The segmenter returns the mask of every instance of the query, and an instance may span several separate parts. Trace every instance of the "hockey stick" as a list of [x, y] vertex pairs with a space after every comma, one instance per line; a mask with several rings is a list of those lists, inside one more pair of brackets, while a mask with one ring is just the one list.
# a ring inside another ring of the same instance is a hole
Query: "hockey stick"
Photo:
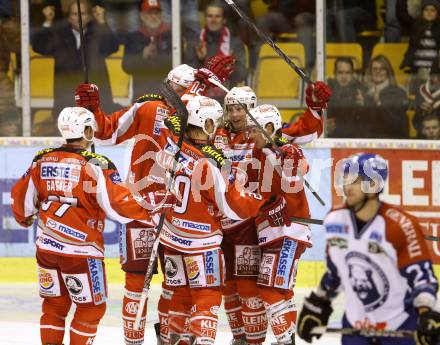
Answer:
[[440, 242], [440, 237], [436, 236], [429, 235], [425, 235], [424, 238], [424, 239], [429, 241]]
[[289, 217], [290, 220], [294, 222], [296, 222], [308, 224], [323, 225], [323, 220], [310, 218], [296, 217]]
[[[168, 182], [167, 191], [170, 191], [171, 189], [179, 155], [187, 125], [188, 113], [186, 108], [175, 91], [171, 89], [166, 83], [162, 84], [161, 93], [170, 105], [172, 105], [183, 120], [182, 123], [177, 144], [178, 149], [175, 154], [172, 169], [170, 173], [170, 177]], [[157, 229], [157, 236], [154, 242], [152, 249], [145, 276], [144, 284], [138, 308], [133, 326], [134, 330], [139, 330], [140, 323], [142, 318], [142, 313], [148, 298], [154, 265], [158, 254], [158, 248], [160, 241], [160, 235], [165, 219], [165, 213], [162, 213], [156, 229]]]
[[[84, 75], [84, 83], [88, 83], [89, 78], [88, 77], [88, 69], [86, 57], [86, 50], [84, 34], [82, 18], [81, 11], [81, 7], [80, 0], [77, 0], [77, 7], [79, 23], [80, 39], [81, 56]], [[96, 144], [92, 143], [90, 148], [91, 148], [92, 153], [95, 153], [95, 145]]]
[[251, 27], [260, 38], [271, 46], [277, 54], [279, 56], [307, 83], [313, 83], [311, 79], [306, 75], [304, 71], [300, 68], [280, 49], [273, 41], [267, 33], [259, 29], [245, 13], [235, 4], [233, 0], [225, 0], [226, 3], [231, 6], [234, 10], [246, 23], [250, 27]]
[[[262, 126], [260, 125], [247, 108], [247, 107], [237, 99], [238, 104], [246, 111], [246, 113], [252, 121], [257, 127], [272, 146], [275, 151], [282, 156], [282, 152], [275, 144], [273, 140]], [[302, 177], [299, 171], [298, 172], [299, 177], [304, 181], [304, 185], [309, 189], [312, 194], [322, 206], [326, 205], [324, 201], [303, 176]], [[217, 80], [213, 78], [209, 78], [210, 82], [220, 88], [227, 93], [230, 91], [226, 87]], [[278, 171], [281, 177], [283, 175]]]
[[382, 337], [405, 338], [409, 337], [412, 338], [415, 336], [415, 331], [409, 330], [392, 330], [382, 329], [384, 330], [376, 329], [366, 329], [344, 328], [329, 328], [321, 326], [319, 327], [314, 327], [310, 333], [317, 335], [322, 335], [326, 333], [338, 334], [355, 336], [374, 337]]

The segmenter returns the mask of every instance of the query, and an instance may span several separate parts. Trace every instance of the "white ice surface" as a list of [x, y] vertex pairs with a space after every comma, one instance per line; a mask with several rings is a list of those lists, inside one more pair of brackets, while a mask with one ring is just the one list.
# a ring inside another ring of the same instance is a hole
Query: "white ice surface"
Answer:
[[[0, 345], [39, 345], [39, 321], [41, 309], [41, 300], [38, 295], [38, 289], [37, 284], [13, 284], [0, 284]], [[120, 317], [123, 289], [122, 285], [109, 285], [109, 300], [107, 306], [107, 311], [98, 330], [94, 345], [123, 345], [123, 335]], [[153, 325], [157, 320], [157, 302], [160, 291], [160, 286], [153, 286], [149, 306], [147, 328], [144, 345], [155, 345], [156, 343]], [[215, 345], [228, 345], [232, 337], [229, 329], [223, 309], [219, 315], [219, 326]], [[341, 343], [338, 336], [329, 336], [313, 343], [317, 345], [333, 345]], [[302, 300], [309, 290], [299, 289], [297, 295], [297, 305], [302, 306]], [[275, 341], [270, 330], [265, 345]], [[337, 312], [331, 318], [336, 321], [341, 314]], [[67, 331], [63, 344], [69, 344]], [[298, 345], [307, 344], [301, 340], [297, 340]], [[70, 323], [71, 318], [68, 318], [66, 325]], [[70, 316], [73, 314], [71, 309]]]

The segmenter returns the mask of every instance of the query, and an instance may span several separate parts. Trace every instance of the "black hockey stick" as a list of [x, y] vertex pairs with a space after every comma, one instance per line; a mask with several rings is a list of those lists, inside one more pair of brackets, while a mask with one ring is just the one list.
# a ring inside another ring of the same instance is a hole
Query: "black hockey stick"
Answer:
[[316, 327], [312, 329], [311, 334], [322, 335], [326, 333], [338, 334], [347, 335], [369, 337], [382, 337], [405, 338], [414, 338], [415, 334], [415, 331], [409, 330], [392, 330], [382, 329], [384, 330], [376, 329], [366, 329], [344, 328], [336, 328], [320, 327]]
[[[77, 7], [79, 23], [80, 39], [81, 57], [82, 61], [82, 65], [84, 76], [84, 83], [88, 83], [89, 78], [88, 77], [88, 69], [86, 57], [86, 48], [84, 34], [82, 18], [81, 9], [81, 5], [80, 0], [77, 0]], [[91, 148], [92, 153], [95, 153], [95, 145], [96, 144], [92, 143], [90, 148]]]
[[80, 39], [81, 56], [82, 60], [82, 64], [84, 76], [84, 83], [88, 83], [88, 70], [86, 58], [86, 51], [84, 34], [81, 10], [80, 0], [77, 0], [77, 7], [79, 23]]
[[[246, 113], [252, 121], [257, 127], [272, 146], [275, 151], [282, 156], [283, 154], [281, 150], [276, 146], [273, 140], [266, 131], [257, 121], [247, 108], [247, 106], [242, 103], [237, 99], [238, 104], [246, 111]], [[301, 176], [299, 170], [298, 172], [299, 177], [304, 181], [304, 185], [309, 189], [312, 194], [322, 206], [326, 205], [324, 201], [303, 176]], [[209, 78], [210, 82], [220, 88], [227, 93], [230, 91], [226, 87], [217, 80], [213, 78]], [[279, 172], [281, 177], [283, 175]]]
[[289, 217], [289, 218], [292, 222], [296, 222], [308, 224], [323, 225], [323, 220], [310, 218], [296, 217]]
[[[167, 191], [170, 191], [172, 187], [174, 176], [177, 167], [178, 157], [180, 152], [187, 126], [188, 112], [185, 106], [182, 102], [178, 94], [167, 84], [163, 83], [160, 92], [165, 98], [168, 103], [175, 108], [177, 113], [182, 120], [177, 145], [178, 148], [174, 156], [173, 165], [167, 187]], [[145, 276], [144, 284], [138, 308], [133, 326], [134, 330], [139, 330], [140, 323], [142, 318], [142, 313], [148, 298], [154, 267], [158, 252], [158, 248], [160, 241], [160, 235], [165, 219], [165, 213], [162, 213], [160, 219], [156, 228], [157, 236], [154, 242], [152, 249]]]
[[251, 27], [260, 38], [271, 46], [277, 54], [279, 56], [307, 83], [313, 83], [313, 81], [306, 75], [304, 71], [300, 68], [280, 49], [273, 41], [267, 33], [259, 29], [245, 13], [235, 4], [233, 0], [225, 0], [226, 3], [231, 6], [234, 10], [246, 23], [250, 27]]
[[429, 241], [440, 242], [440, 237], [438, 236], [426, 235], [425, 234], [424, 239]]

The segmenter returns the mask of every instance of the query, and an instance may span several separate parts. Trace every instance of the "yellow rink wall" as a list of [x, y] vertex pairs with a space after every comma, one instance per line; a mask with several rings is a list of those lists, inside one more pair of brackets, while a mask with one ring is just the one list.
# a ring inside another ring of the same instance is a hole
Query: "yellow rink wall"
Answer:
[[[0, 284], [11, 283], [30, 283], [37, 282], [37, 277], [36, 262], [35, 258], [0, 258]], [[324, 262], [320, 261], [300, 261], [297, 279], [297, 287], [306, 288], [313, 288], [317, 286], [325, 268]], [[124, 280], [124, 276], [123, 272], [120, 268], [119, 259], [115, 258], [105, 259], [106, 270], [108, 282], [111, 284], [123, 284]], [[160, 284], [162, 281], [162, 274], [154, 275], [153, 284]], [[440, 279], [440, 265], [435, 265], [434, 268], [436, 276]]]

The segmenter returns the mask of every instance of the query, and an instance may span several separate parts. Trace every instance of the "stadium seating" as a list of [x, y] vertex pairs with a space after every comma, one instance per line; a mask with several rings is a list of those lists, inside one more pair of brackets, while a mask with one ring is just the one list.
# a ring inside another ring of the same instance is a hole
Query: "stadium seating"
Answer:
[[383, 55], [388, 58], [393, 68], [396, 78], [397, 84], [407, 90], [409, 75], [402, 72], [399, 68], [399, 66], [402, 62], [406, 51], [408, 47], [408, 43], [378, 43], [373, 47], [372, 57], [379, 55]]
[[132, 96], [132, 77], [128, 74], [122, 69], [122, 61], [125, 47], [122, 45], [120, 45], [118, 51], [106, 58], [106, 64], [108, 72], [109, 72], [110, 84], [114, 101], [115, 102], [125, 106], [130, 105], [133, 94]]
[[[282, 108], [293, 108], [299, 106], [299, 99], [302, 93], [302, 80], [294, 70], [281, 58], [274, 51], [268, 44], [261, 45], [253, 82], [253, 87], [256, 92], [259, 99], [259, 103], [270, 103]], [[303, 44], [298, 43], [279, 43], [278, 46], [299, 68], [304, 68], [305, 62], [305, 56]]]
[[362, 48], [360, 44], [356, 43], [327, 43], [326, 46], [326, 74], [327, 78], [334, 78], [334, 63], [337, 57], [345, 57], [349, 58], [353, 61], [354, 67], [356, 71], [362, 71]]
[[42, 108], [49, 108], [53, 106], [54, 72], [54, 59], [51, 57], [41, 55], [35, 52], [30, 47], [30, 85], [31, 103], [32, 107]]

